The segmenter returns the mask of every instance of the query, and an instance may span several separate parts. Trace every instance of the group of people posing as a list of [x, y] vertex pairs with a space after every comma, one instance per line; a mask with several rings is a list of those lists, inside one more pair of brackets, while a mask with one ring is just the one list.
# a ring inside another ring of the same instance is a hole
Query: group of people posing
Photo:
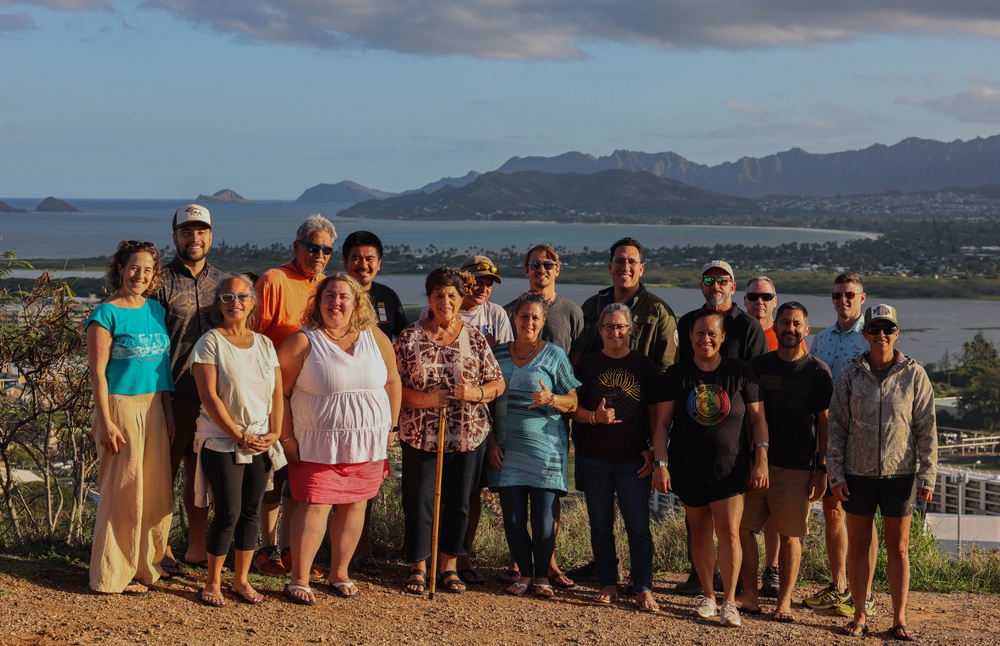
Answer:
[[[407, 593], [424, 594], [432, 575], [442, 591], [457, 594], [484, 581], [469, 559], [484, 486], [499, 494], [510, 557], [507, 593], [548, 599], [588, 574], [599, 584], [593, 602], [610, 605], [618, 598], [620, 574], [614, 535], [616, 507], [625, 522], [636, 608], [654, 613], [650, 491], [673, 492], [685, 506], [691, 573], [677, 591], [697, 597], [691, 614], [739, 627], [741, 612], [759, 614], [757, 533], [765, 532], [764, 592], [777, 597], [773, 619], [794, 622], [791, 604], [811, 502], [822, 499], [832, 584], [805, 604], [848, 614], [848, 634], [867, 633], [877, 543], [873, 518], [883, 515], [895, 638], [913, 639], [905, 618], [910, 520], [917, 500], [930, 500], [935, 480], [936, 436], [932, 387], [923, 369], [894, 347], [899, 334], [897, 310], [883, 303], [860, 311], [867, 298], [859, 275], [838, 275], [831, 295], [838, 322], [815, 337], [808, 351], [809, 313], [795, 300], [778, 305], [773, 281], [761, 275], [747, 281], [743, 310], [734, 303], [735, 273], [726, 261], [714, 260], [702, 267], [703, 306], [677, 319], [669, 306], [643, 286], [643, 245], [629, 237], [611, 245], [608, 266], [612, 284], [579, 306], [555, 293], [561, 266], [557, 250], [543, 243], [528, 249], [523, 268], [531, 288], [503, 308], [489, 299], [501, 271], [487, 256], [472, 256], [459, 269], [437, 268], [425, 280], [426, 307], [411, 325], [395, 292], [374, 280], [381, 266], [383, 246], [373, 232], [355, 231], [341, 244], [345, 271], [325, 275], [337, 235], [328, 219], [311, 215], [296, 231], [291, 262], [254, 277], [220, 272], [207, 262], [213, 232], [209, 210], [192, 203], [173, 214], [174, 259], [163, 265], [153, 243], [127, 240], [119, 244], [107, 272], [114, 293], [87, 318], [88, 359], [95, 400], [94, 431], [100, 458], [100, 491], [89, 582], [95, 591], [144, 596], [158, 578], [183, 572], [182, 563], [208, 569], [199, 601], [214, 608], [226, 605], [221, 579], [229, 548], [236, 547], [230, 593], [251, 605], [265, 600], [247, 579], [252, 562], [265, 574], [289, 577], [283, 596], [295, 604], [315, 604], [310, 578], [323, 574], [313, 561], [328, 531], [331, 545], [330, 592], [343, 598], [358, 595], [351, 572], [380, 573], [367, 536], [369, 505], [389, 472], [387, 447], [400, 438]], [[570, 435], [575, 453], [575, 487], [583, 492], [590, 522], [593, 562], [564, 574], [554, 557], [561, 498], [568, 493]], [[182, 463], [190, 537], [184, 557], [175, 557], [168, 542], [174, 479]], [[434, 555], [432, 539], [436, 498], [441, 508]]]

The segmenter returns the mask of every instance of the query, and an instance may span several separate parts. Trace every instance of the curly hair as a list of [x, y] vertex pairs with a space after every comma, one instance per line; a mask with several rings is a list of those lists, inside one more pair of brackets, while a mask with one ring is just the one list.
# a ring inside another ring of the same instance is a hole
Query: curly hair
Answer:
[[472, 286], [475, 285], [475, 280], [469, 272], [461, 272], [455, 269], [448, 267], [440, 267], [431, 271], [428, 275], [425, 281], [425, 294], [429, 297], [435, 288], [451, 286], [455, 288], [463, 297], [471, 293]]
[[113, 289], [117, 290], [122, 287], [123, 281], [120, 267], [125, 266], [132, 254], [142, 252], [149, 253], [153, 261], [153, 277], [141, 296], [147, 296], [155, 291], [160, 287], [162, 280], [162, 271], [160, 254], [155, 244], [147, 241], [123, 240], [117, 246], [116, 250], [109, 263], [106, 278]]
[[377, 318], [375, 310], [368, 295], [354, 278], [344, 272], [339, 272], [327, 277], [318, 284], [310, 300], [304, 322], [305, 326], [311, 330], [321, 329], [324, 325], [321, 309], [323, 292], [330, 283], [337, 282], [343, 282], [349, 287], [354, 297], [354, 306], [349, 322], [351, 327], [361, 332], [368, 330], [377, 324]]

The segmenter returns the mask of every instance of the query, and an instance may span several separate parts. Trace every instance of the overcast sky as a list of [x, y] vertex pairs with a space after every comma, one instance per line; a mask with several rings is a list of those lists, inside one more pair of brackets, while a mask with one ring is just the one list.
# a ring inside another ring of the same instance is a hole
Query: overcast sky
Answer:
[[833, 2], [771, 0], [0, 0], [0, 197], [58, 197], [187, 198], [228, 188], [255, 199], [294, 199], [312, 185], [349, 179], [385, 191], [403, 191], [445, 177], [495, 169], [512, 156], [554, 155], [573, 150], [600, 156], [618, 149], [677, 153], [695, 162], [713, 164], [799, 148], [818, 153], [894, 143], [911, 136], [948, 141], [1000, 134], [1000, 3], [995, 0], [840, 0]]

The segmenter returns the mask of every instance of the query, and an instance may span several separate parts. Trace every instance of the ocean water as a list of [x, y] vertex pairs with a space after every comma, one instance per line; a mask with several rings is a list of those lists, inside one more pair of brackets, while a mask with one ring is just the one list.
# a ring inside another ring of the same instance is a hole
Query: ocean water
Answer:
[[[298, 226], [310, 214], [320, 212], [334, 222], [340, 238], [357, 229], [373, 230], [386, 245], [407, 246], [414, 252], [431, 247], [474, 253], [511, 248], [522, 251], [539, 242], [574, 251], [606, 248], [616, 239], [630, 234], [650, 248], [693, 245], [740, 244], [774, 246], [791, 242], [839, 242], [873, 235], [866, 233], [792, 228], [671, 225], [638, 225], [562, 224], [538, 222], [360, 220], [335, 216], [345, 204], [301, 204], [293, 202], [268, 202], [257, 204], [227, 204], [207, 205], [212, 213], [215, 243], [270, 245], [274, 243], [291, 244]], [[171, 243], [171, 219], [175, 209], [188, 200], [109, 200], [65, 198], [67, 202], [83, 211], [79, 213], [38, 213], [0, 214], [0, 251], [12, 248], [20, 259], [60, 259], [99, 256], [111, 253], [118, 241], [125, 239], [151, 240], [161, 246]], [[33, 209], [42, 200], [37, 198], [0, 198], [17, 208]]]

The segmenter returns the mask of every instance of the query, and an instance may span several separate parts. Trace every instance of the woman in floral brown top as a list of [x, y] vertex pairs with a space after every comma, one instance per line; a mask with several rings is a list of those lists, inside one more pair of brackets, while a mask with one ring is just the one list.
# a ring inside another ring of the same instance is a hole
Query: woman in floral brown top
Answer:
[[399, 434], [402, 450], [402, 491], [405, 522], [404, 546], [411, 570], [405, 591], [414, 594], [423, 594], [426, 582], [426, 563], [431, 555], [430, 535], [432, 523], [440, 408], [446, 408], [446, 422], [439, 536], [439, 571], [444, 591], [455, 593], [464, 592], [465, 586], [455, 571], [457, 557], [466, 554], [466, 538], [470, 493], [478, 482], [491, 421], [487, 404], [503, 392], [504, 384], [500, 368], [485, 338], [477, 329], [464, 325], [459, 311], [468, 283], [457, 270], [440, 267], [429, 274], [425, 283], [429, 306], [428, 317], [408, 326], [395, 341], [396, 359], [402, 382], [402, 407], [399, 418]]

